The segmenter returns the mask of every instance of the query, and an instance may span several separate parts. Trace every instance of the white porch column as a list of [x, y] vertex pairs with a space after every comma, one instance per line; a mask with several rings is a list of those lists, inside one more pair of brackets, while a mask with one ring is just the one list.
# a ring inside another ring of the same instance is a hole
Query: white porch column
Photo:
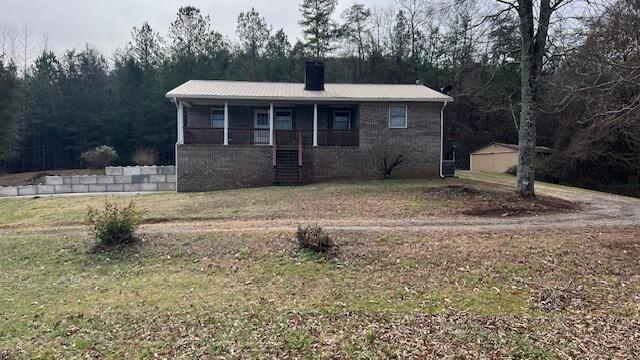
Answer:
[[228, 134], [229, 126], [228, 107], [228, 102], [225, 102], [224, 105], [224, 145], [228, 145]]
[[183, 108], [183, 103], [182, 101], [178, 101], [177, 112], [177, 124], [178, 144], [184, 144], [184, 127], [183, 112], [184, 106]]
[[269, 145], [273, 145], [273, 141], [274, 121], [274, 108], [273, 103], [270, 103], [269, 120]]
[[313, 125], [313, 146], [318, 146], [318, 141], [317, 137], [318, 133], [318, 105], [314, 103]]

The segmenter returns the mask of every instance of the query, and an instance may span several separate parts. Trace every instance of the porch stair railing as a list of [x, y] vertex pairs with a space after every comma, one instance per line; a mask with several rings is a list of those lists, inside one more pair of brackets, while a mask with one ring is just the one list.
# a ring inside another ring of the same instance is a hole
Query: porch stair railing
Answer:
[[302, 132], [294, 130], [274, 130], [273, 139], [273, 159], [274, 181], [274, 185], [298, 185], [302, 184], [302, 176], [303, 172], [302, 165]]

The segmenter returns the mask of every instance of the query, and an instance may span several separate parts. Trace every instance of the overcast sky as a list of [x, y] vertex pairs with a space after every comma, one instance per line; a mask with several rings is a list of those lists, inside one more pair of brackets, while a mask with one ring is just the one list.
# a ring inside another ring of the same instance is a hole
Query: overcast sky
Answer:
[[[284, 28], [292, 43], [300, 36], [298, 21], [299, 17], [298, 6], [301, 0], [164, 0], [1, 0], [0, 24], [21, 28], [26, 25], [32, 33], [32, 42], [35, 53], [42, 49], [43, 34], [47, 34], [50, 47], [57, 52], [70, 48], [79, 48], [88, 43], [109, 54], [115, 49], [124, 45], [129, 40], [131, 28], [147, 20], [154, 29], [164, 35], [180, 6], [191, 5], [197, 7], [205, 14], [210, 16], [215, 29], [233, 40], [236, 40], [235, 29], [238, 14], [253, 7], [276, 29]], [[392, 4], [395, 0], [359, 0], [364, 4], [381, 6]], [[339, 0], [338, 15], [345, 8], [352, 4], [355, 0]]]

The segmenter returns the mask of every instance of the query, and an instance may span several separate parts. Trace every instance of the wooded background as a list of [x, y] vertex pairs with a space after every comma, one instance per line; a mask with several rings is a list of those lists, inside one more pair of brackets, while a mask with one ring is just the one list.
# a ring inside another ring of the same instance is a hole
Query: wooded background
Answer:
[[[446, 108], [445, 120], [445, 152], [448, 159], [455, 153], [459, 169], [468, 167], [468, 152], [493, 141], [517, 144], [520, 91], [520, 42], [518, 16], [501, 1], [453, 0], [449, 1], [399, 0], [386, 7], [370, 8], [356, 3], [341, 14], [335, 14], [337, 0], [304, 0], [300, 5], [300, 24], [304, 38], [291, 42], [283, 30], [272, 27], [254, 8], [238, 15], [237, 41], [217, 32], [209, 17], [193, 7], [182, 7], [163, 35], [146, 23], [132, 29], [131, 40], [108, 57], [89, 46], [56, 54], [44, 43], [39, 54], [27, 54], [35, 48], [27, 28], [0, 26], [0, 171], [15, 172], [83, 167], [79, 154], [97, 145], [111, 145], [119, 152], [119, 164], [129, 164], [136, 149], [153, 149], [159, 153], [159, 164], [173, 164], [176, 138], [176, 108], [163, 94], [189, 79], [219, 79], [302, 82], [304, 61], [319, 58], [326, 62], [327, 82], [386, 83], [422, 83], [436, 90], [452, 84], [455, 102]], [[569, 0], [565, 9], [554, 14], [543, 69], [543, 78], [536, 111], [538, 144], [556, 149], [553, 155], [543, 160], [536, 159], [536, 177], [543, 180], [631, 194], [640, 193], [640, 1], [622, 0], [599, 4]]]

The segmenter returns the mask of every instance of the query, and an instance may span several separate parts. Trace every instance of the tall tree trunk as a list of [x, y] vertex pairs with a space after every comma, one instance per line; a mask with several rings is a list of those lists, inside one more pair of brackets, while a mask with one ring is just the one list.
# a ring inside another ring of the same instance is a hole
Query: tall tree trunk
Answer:
[[[538, 85], [542, 72], [542, 68], [550, 18], [554, 10], [550, 4], [550, 0], [541, 0], [537, 27], [536, 31], [534, 24], [534, 0], [518, 0], [518, 9], [522, 42], [521, 57], [521, 105], [519, 135], [519, 154], [517, 174], [517, 194], [522, 197], [530, 197], [535, 196], [535, 171], [536, 121], [535, 117], [537, 101]], [[559, 5], [561, 0], [555, 3]]]
[[534, 165], [535, 157], [536, 135], [535, 108], [535, 90], [531, 83], [536, 80], [531, 77], [531, 71], [525, 71], [525, 67], [531, 67], [530, 63], [523, 54], [521, 66], [522, 66], [521, 82], [522, 80], [521, 93], [521, 105], [519, 135], [519, 157], [517, 173], [517, 194], [522, 197], [526, 197], [535, 196], [534, 183], [535, 170]]

